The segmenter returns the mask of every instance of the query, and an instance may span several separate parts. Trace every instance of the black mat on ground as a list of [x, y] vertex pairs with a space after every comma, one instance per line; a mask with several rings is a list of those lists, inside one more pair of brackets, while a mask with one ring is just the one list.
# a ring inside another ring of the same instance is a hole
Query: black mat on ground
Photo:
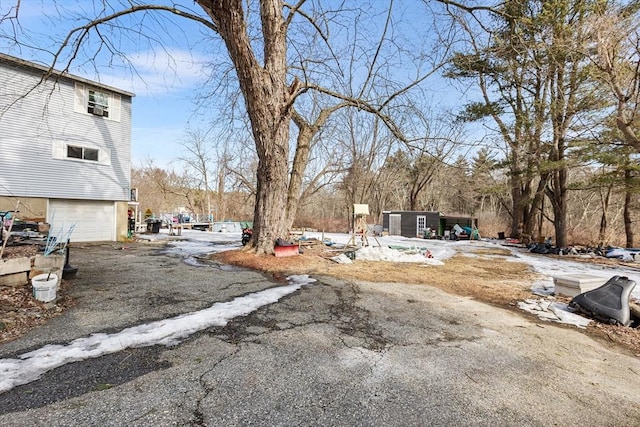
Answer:
[[630, 295], [636, 284], [634, 281], [622, 276], [614, 276], [600, 287], [578, 295], [571, 300], [569, 307], [588, 316], [606, 323], [613, 324], [619, 324], [625, 326], [629, 326], [631, 322], [631, 318], [629, 305]]

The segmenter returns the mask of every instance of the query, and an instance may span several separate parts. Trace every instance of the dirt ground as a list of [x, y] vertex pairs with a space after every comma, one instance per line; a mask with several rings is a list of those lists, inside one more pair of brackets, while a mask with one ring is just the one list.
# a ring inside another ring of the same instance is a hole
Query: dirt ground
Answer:
[[[22, 286], [0, 286], [0, 343], [12, 340], [21, 337], [30, 330], [43, 324], [50, 318], [58, 315], [75, 304], [72, 299], [66, 296], [65, 289], [72, 285], [71, 281], [62, 280], [60, 296], [54, 304], [47, 304], [37, 301], [33, 296], [30, 285], [26, 284]], [[35, 245], [22, 245], [18, 246], [7, 246], [3, 254], [3, 259], [35, 256], [39, 251], [39, 247]]]
[[[517, 301], [529, 298], [538, 298], [530, 292], [531, 283], [538, 277], [526, 264], [506, 260], [512, 254], [509, 250], [498, 248], [493, 249], [477, 248], [473, 254], [457, 255], [450, 259], [442, 266], [428, 266], [406, 263], [378, 262], [355, 260], [353, 264], [338, 264], [329, 259], [337, 254], [328, 250], [320, 244], [306, 249], [304, 254], [290, 257], [258, 256], [250, 252], [239, 250], [221, 252], [211, 255], [212, 261], [263, 271], [281, 279], [292, 274], [326, 275], [346, 279], [379, 282], [391, 282], [433, 286], [454, 294], [469, 297], [517, 312], [524, 316], [534, 316], [517, 309]], [[72, 281], [63, 280], [61, 295], [54, 304], [44, 304], [33, 299], [29, 285], [18, 287], [0, 287], [0, 343], [18, 338], [74, 305], [74, 301], [63, 291], [74, 285]], [[640, 328], [621, 327], [592, 322], [584, 333], [597, 337], [640, 358]], [[9, 249], [5, 256], [26, 255], [26, 249]], [[569, 298], [559, 296], [558, 300], [568, 302]], [[603, 264], [613, 261], [602, 259]], [[133, 244], [147, 244], [141, 241]]]

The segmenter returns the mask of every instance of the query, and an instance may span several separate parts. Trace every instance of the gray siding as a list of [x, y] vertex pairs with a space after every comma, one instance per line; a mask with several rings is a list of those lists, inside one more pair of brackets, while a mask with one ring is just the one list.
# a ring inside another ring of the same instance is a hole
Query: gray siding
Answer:
[[404, 237], [423, 237], [421, 236], [417, 236], [417, 216], [426, 216], [426, 227], [429, 227], [437, 232], [439, 224], [440, 216], [439, 212], [421, 211], [391, 211], [387, 212], [383, 212], [383, 230], [389, 231], [389, 214], [397, 214], [401, 215], [401, 228], [400, 235]]
[[[0, 60], [0, 195], [10, 196], [122, 201], [129, 200], [131, 124], [131, 96], [121, 95], [121, 113], [119, 122], [92, 115], [74, 111], [74, 80], [60, 77], [55, 83], [49, 82], [36, 87], [43, 72]], [[54, 140], [106, 149], [110, 154], [110, 165], [67, 159], [53, 159]]]

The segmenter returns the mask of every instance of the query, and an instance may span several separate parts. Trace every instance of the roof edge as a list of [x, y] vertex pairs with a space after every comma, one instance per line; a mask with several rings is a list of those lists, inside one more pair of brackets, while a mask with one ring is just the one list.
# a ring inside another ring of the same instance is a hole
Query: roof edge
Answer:
[[135, 94], [124, 90], [69, 73], [61, 71], [30, 61], [26, 60], [6, 54], [0, 52], [0, 62], [9, 62], [18, 65], [36, 70], [41, 71], [45, 74], [50, 73], [54, 75], [87, 84], [101, 88], [124, 95], [131, 97], [135, 97]]

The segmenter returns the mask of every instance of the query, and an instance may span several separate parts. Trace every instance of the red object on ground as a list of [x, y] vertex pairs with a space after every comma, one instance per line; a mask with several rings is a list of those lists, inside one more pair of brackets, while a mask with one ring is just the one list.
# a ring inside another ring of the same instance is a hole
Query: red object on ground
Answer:
[[280, 246], [276, 245], [274, 248], [275, 256], [278, 257], [284, 257], [289, 256], [298, 255], [299, 251], [299, 249], [297, 245], [284, 246]]

